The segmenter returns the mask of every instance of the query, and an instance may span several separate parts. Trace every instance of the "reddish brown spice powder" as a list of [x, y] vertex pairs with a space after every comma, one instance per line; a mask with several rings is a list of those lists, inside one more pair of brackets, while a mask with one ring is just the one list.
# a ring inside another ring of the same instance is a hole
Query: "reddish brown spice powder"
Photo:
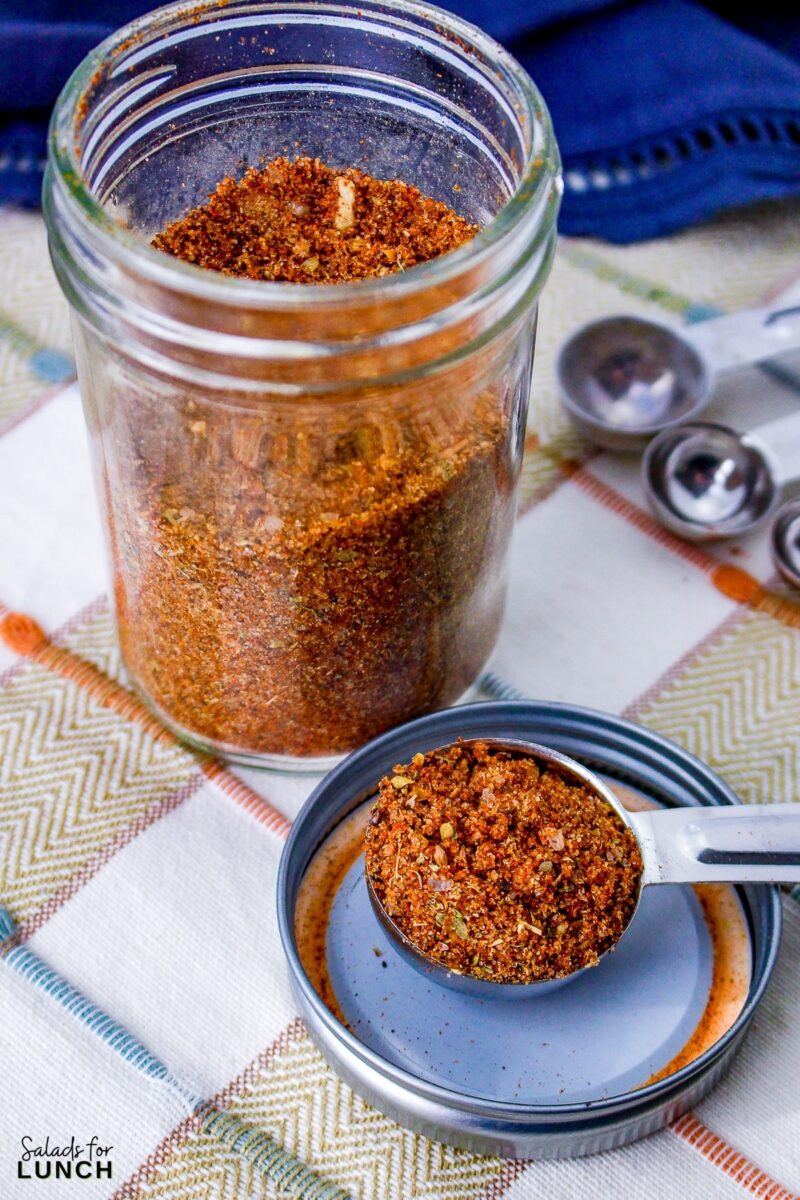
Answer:
[[559, 977], [595, 963], [623, 934], [636, 904], [643, 865], [634, 836], [603, 798], [532, 760], [477, 742], [416, 755], [410, 764], [397, 766], [393, 774], [382, 779], [365, 838], [365, 867], [379, 901], [402, 932], [422, 951], [454, 971], [497, 982], [522, 983]]
[[[123, 482], [111, 499], [117, 566], [115, 590], [121, 642], [129, 670], [162, 717], [203, 745], [234, 752], [312, 756], [345, 751], [403, 720], [454, 700], [472, 683], [491, 649], [502, 612], [504, 553], [513, 519], [514, 467], [509, 463], [510, 410], [494, 384], [476, 385], [471, 366], [458, 374], [460, 386], [438, 382], [365, 405], [357, 388], [326, 404], [303, 398], [257, 407], [223, 403], [187, 385], [166, 402], [162, 391], [140, 395], [136, 425], [120, 427], [119, 442], [132, 448], [118, 466]], [[315, 159], [277, 160], [237, 181], [224, 179], [210, 200], [158, 234], [152, 245], [209, 269], [260, 279], [331, 283], [400, 271], [459, 246], [476, 228], [404, 182], [376, 180], [355, 170], [335, 172]]]
[[379, 429], [372, 430], [377, 446], [369, 455], [349, 438], [342, 438], [340, 459], [304, 467], [278, 461], [280, 442], [266, 468], [261, 453], [250, 461], [237, 454], [230, 428], [209, 408], [202, 419], [190, 407], [175, 416], [183, 425], [171, 447], [196, 444], [195, 457], [177, 455], [173, 465], [146, 452], [132, 467], [134, 512], [118, 523], [125, 561], [117, 576], [116, 596], [121, 642], [128, 666], [166, 717], [195, 737], [226, 748], [295, 755], [323, 755], [352, 748], [394, 724], [457, 698], [473, 681], [492, 648], [502, 614], [502, 556], [514, 514], [510, 488], [502, 480], [499, 422], [490, 402], [468, 413], [461, 427], [450, 431], [445, 454], [414, 440], [399, 450], [382, 452]]
[[474, 236], [479, 231], [441, 202], [424, 196], [417, 188], [399, 180], [379, 180], [353, 168], [337, 172], [317, 159], [299, 157], [293, 161], [279, 157], [260, 170], [250, 168], [241, 180], [223, 178], [207, 204], [194, 209], [153, 238], [152, 245], [185, 261], [223, 273], [255, 279], [307, 283], [333, 283], [376, 277], [403, 270], [449, 252]]

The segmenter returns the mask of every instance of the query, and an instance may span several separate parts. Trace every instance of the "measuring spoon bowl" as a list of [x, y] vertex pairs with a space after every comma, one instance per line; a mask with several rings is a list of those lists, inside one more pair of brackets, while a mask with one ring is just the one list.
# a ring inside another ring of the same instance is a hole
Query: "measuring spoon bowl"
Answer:
[[696, 322], [680, 332], [668, 325], [630, 315], [609, 316], [582, 326], [563, 344], [556, 362], [556, 381], [564, 408], [584, 436], [602, 448], [632, 452], [642, 450], [654, 434], [698, 416], [711, 397], [719, 371], [763, 361], [797, 347], [800, 342], [800, 307], [795, 304], [780, 306], [780, 297], [773, 307], [749, 309]]
[[632, 316], [611, 316], [585, 325], [566, 341], [557, 357], [556, 376], [562, 403], [577, 428], [593, 443], [612, 450], [635, 451], [642, 449], [656, 432], [697, 415], [710, 399], [713, 383], [712, 374], [705, 359], [688, 340], [666, 325]]
[[771, 544], [773, 560], [784, 579], [796, 588], [800, 588], [800, 499], [794, 499], [783, 505], [776, 514], [771, 533]]
[[743, 435], [724, 425], [694, 422], [660, 433], [648, 446], [642, 462], [642, 486], [652, 509], [663, 525], [689, 540], [699, 541], [744, 535], [755, 529], [777, 507], [784, 484], [800, 476], [800, 414], [794, 414], [758, 426]]
[[778, 489], [770, 464], [758, 448], [745, 443], [737, 432], [725, 426], [694, 422], [659, 434], [647, 447], [642, 466], [642, 485], [651, 507], [661, 524], [686, 539], [697, 541], [742, 535], [752, 530], [773, 510], [778, 499]]

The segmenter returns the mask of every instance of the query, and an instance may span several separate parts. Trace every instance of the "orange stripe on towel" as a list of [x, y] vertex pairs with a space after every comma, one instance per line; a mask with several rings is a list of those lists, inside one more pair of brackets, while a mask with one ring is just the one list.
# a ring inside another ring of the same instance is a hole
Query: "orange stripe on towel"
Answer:
[[790, 628], [800, 629], [800, 605], [789, 599], [771, 592], [760, 584], [755, 578], [739, 568], [728, 564], [719, 564], [713, 569], [711, 576], [713, 584], [722, 594], [740, 604], [746, 605], [752, 610], [769, 616]]
[[[10, 650], [42, 665], [85, 690], [99, 703], [111, 709], [126, 720], [136, 721], [158, 742], [183, 745], [177, 737], [157, 720], [135, 696], [92, 664], [63, 647], [56, 646], [34, 620], [25, 614], [0, 609], [0, 638]], [[217, 760], [184, 747], [196, 757], [205, 776], [267, 828], [285, 839], [291, 826], [287, 818]]]
[[687, 1113], [670, 1127], [672, 1132], [687, 1142], [707, 1159], [749, 1192], [761, 1200], [800, 1200], [797, 1194], [786, 1189], [705, 1125], [692, 1113]]
[[718, 592], [735, 603], [747, 606], [753, 611], [768, 615], [787, 627], [800, 629], [800, 604], [768, 590], [756, 578], [737, 566], [719, 561], [695, 543], [686, 541], [662, 527], [653, 517], [580, 466], [569, 465], [563, 468], [571, 480], [585, 493], [659, 544], [705, 573]]
[[570, 472], [571, 481], [587, 494], [658, 543], [708, 574], [717, 565], [716, 560], [695, 544], [683, 540], [661, 526], [653, 517], [586, 470], [579, 468]]
[[41, 628], [32, 618], [20, 613], [1, 610], [2, 614], [0, 621], [0, 637], [9, 650], [20, 655], [28, 655], [39, 645], [46, 640], [46, 636]]
[[218, 760], [208, 759], [202, 763], [202, 769], [207, 777], [214, 782], [225, 792], [263, 825], [285, 838], [291, 829], [291, 822], [281, 813], [250, 787], [223, 766]]

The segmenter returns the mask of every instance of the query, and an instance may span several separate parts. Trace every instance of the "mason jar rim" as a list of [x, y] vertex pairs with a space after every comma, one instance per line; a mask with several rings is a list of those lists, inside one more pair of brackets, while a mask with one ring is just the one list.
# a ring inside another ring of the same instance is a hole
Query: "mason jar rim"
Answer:
[[[236, 307], [279, 306], [289, 308], [325, 307], [349, 299], [360, 302], [397, 300], [445, 283], [485, 261], [495, 249], [515, 233], [542, 193], [552, 186], [560, 191], [560, 159], [548, 108], [533, 80], [512, 54], [479, 27], [435, 5], [413, 0], [366, 0], [365, 4], [352, 0], [321, 5], [303, 0], [262, 0], [255, 4], [242, 0], [210, 0], [187, 10], [184, 0], [177, 0], [153, 10], [114, 31], [83, 59], [67, 81], [54, 106], [48, 133], [49, 157], [69, 202], [88, 222], [110, 256], [159, 285], [190, 293], [201, 299]], [[156, 249], [109, 214], [85, 180], [75, 135], [76, 123], [100, 71], [158, 21], [195, 23], [200, 15], [219, 13], [221, 17], [238, 7], [287, 10], [299, 12], [327, 9], [355, 12], [361, 18], [374, 11], [396, 15], [395, 20], [415, 15], [434, 23], [434, 31], [461, 47], [481, 51], [515, 86], [524, 107], [523, 133], [528, 137], [527, 156], [514, 192], [495, 215], [471, 240], [455, 250], [402, 272], [360, 280], [316, 285], [230, 276], [185, 262]], [[556, 208], [547, 206], [548, 219], [542, 220], [533, 240], [539, 242], [549, 234]], [[535, 146], [534, 130], [541, 131], [542, 146]]]

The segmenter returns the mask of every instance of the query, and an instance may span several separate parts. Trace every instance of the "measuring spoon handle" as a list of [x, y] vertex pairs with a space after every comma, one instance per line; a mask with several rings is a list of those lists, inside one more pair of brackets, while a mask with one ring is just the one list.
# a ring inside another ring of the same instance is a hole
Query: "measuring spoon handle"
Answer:
[[800, 411], [781, 417], [753, 428], [741, 438], [744, 443], [753, 446], [765, 455], [771, 467], [776, 482], [782, 486], [800, 478]]
[[748, 309], [698, 322], [683, 331], [715, 371], [758, 362], [777, 356], [800, 346], [800, 304], [783, 305], [779, 303], [770, 307]]
[[639, 841], [644, 863], [643, 883], [759, 882], [764, 883], [800, 883], [800, 803], [774, 804], [740, 806], [691, 807], [630, 813], [629, 817]]

